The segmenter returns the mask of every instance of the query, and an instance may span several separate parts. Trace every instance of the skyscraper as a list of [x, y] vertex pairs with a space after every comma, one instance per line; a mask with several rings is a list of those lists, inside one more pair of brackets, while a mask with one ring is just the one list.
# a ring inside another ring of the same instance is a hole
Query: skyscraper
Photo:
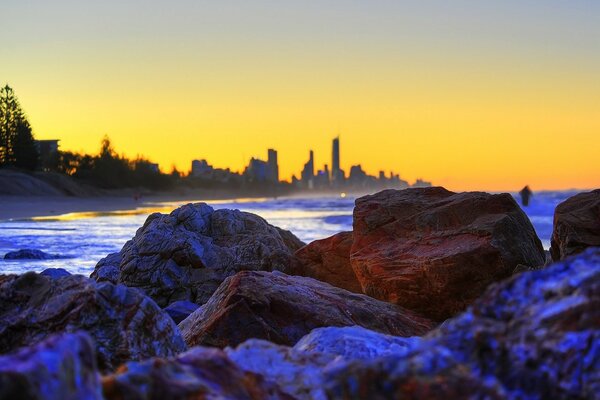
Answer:
[[268, 149], [268, 162], [267, 160], [268, 168], [268, 177], [267, 179], [271, 182], [276, 183], [279, 181], [278, 158], [277, 151], [273, 149]]
[[332, 160], [331, 177], [331, 181], [333, 184], [340, 183], [344, 179], [343, 173], [340, 168], [340, 145], [339, 136], [334, 138], [332, 144]]

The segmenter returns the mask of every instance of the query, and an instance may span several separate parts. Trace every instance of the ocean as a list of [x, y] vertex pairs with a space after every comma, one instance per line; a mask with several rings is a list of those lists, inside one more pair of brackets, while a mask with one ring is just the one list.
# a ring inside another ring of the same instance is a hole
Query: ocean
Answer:
[[[0, 221], [0, 273], [5, 274], [32, 271], [41, 271], [47, 268], [63, 268], [73, 273], [88, 275], [92, 272], [97, 262], [108, 254], [119, 251], [127, 240], [131, 239], [150, 213], [157, 212], [167, 213], [181, 205], [190, 201], [148, 204], [133, 211], [74, 213], [55, 217]], [[332, 197], [243, 199], [206, 202], [215, 208], [234, 208], [260, 215], [272, 224], [291, 231], [303, 241], [308, 242], [330, 236], [338, 232], [352, 229], [352, 213], [355, 197]], [[578, 192], [571, 191], [551, 192], [536, 192], [529, 206], [524, 209], [532, 222], [545, 248], [549, 249], [552, 230], [553, 213], [556, 205]], [[26, 248], [41, 250], [48, 253], [60, 255], [67, 258], [52, 260], [4, 260], [3, 255], [7, 252]]]

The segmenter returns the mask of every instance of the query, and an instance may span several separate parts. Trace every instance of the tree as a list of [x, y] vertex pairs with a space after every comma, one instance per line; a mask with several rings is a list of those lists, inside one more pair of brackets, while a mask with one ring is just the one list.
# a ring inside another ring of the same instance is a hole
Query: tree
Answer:
[[7, 85], [0, 89], [0, 166], [9, 165], [13, 165], [22, 168], [33, 169], [37, 166], [38, 156], [37, 150], [30, 125], [24, 113], [21, 108], [12, 88]]

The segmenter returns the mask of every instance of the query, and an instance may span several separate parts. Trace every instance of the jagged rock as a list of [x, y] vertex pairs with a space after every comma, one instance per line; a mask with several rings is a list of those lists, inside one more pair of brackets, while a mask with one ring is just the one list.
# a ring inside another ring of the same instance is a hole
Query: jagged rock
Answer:
[[569, 256], [577, 254], [589, 247], [600, 246], [600, 188], [591, 192], [581, 193], [571, 197], [557, 206], [554, 215], [554, 220], [550, 251], [554, 260], [562, 260]]
[[307, 277], [291, 276], [278, 272], [262, 272], [244, 271], [226, 279], [208, 302], [199, 310], [195, 312], [178, 325], [188, 346], [205, 345], [218, 347], [235, 346], [250, 338], [264, 339], [279, 344], [292, 345], [313, 329], [328, 326], [348, 326], [359, 325], [379, 332], [400, 336], [422, 335], [432, 327], [431, 322], [395, 305], [379, 301], [366, 296], [353, 293]]
[[336, 371], [330, 372], [327, 378], [327, 393], [332, 398], [441, 398], [458, 398], [557, 399], [600, 399], [600, 249], [590, 249], [577, 257], [571, 258], [543, 269], [519, 274], [499, 284], [494, 285], [463, 314], [448, 321], [418, 342], [403, 356], [391, 356], [372, 361], [351, 362]]
[[354, 238], [350, 258], [352, 266], [365, 293], [375, 298], [395, 303], [438, 321], [442, 321], [465, 309], [468, 304], [481, 295], [489, 284], [509, 277], [518, 264], [534, 267], [544, 265], [544, 249], [528, 218], [509, 194], [494, 195], [477, 192], [454, 193], [438, 187], [401, 190], [387, 190], [357, 199], [354, 211]]
[[100, 380], [96, 365], [94, 343], [87, 334], [81, 332], [74, 334], [55, 335], [48, 338], [34, 346], [22, 348], [9, 355], [0, 356], [0, 399], [34, 399], [45, 400], [90, 399], [102, 399]]
[[200, 306], [194, 303], [187, 301], [177, 301], [164, 308], [164, 311], [178, 324], [199, 308]]
[[87, 331], [95, 340], [99, 367], [104, 370], [109, 370], [128, 360], [135, 360], [155, 356], [169, 356], [185, 350], [185, 344], [174, 322], [153, 301], [138, 290], [108, 283], [98, 283], [82, 276], [75, 275], [53, 279], [31, 272], [18, 276], [7, 276], [0, 279], [0, 353], [4, 353], [26, 345], [32, 345], [42, 340], [52, 333], [61, 332]]
[[307, 276], [356, 293], [362, 293], [362, 288], [358, 281], [350, 263], [350, 251], [353, 240], [352, 232], [342, 232], [328, 238], [314, 241], [303, 247], [295, 253], [299, 261], [297, 269], [293, 271], [294, 275]]
[[62, 268], [48, 268], [41, 272], [40, 275], [50, 277], [48, 278], [57, 279], [67, 276], [72, 275], [66, 270]]
[[290, 271], [296, 260], [293, 253], [302, 243], [290, 233], [272, 226], [259, 216], [236, 210], [216, 210], [203, 203], [185, 205], [166, 215], [156, 213], [149, 216], [132, 240], [128, 241], [118, 255], [114, 254], [99, 262], [91, 278], [122, 283], [128, 286], [141, 288], [162, 307], [179, 300], [186, 300], [199, 304], [205, 303], [225, 278], [243, 270]]
[[357, 326], [339, 328], [335, 327], [321, 328], [316, 329], [303, 338], [293, 347], [278, 345], [263, 340], [251, 339], [234, 348], [225, 349], [230, 359], [236, 363], [243, 370], [261, 374], [273, 382], [277, 382], [282, 389], [297, 399], [318, 400], [326, 398], [323, 390], [325, 383], [324, 378], [328, 370], [341, 367], [345, 362], [355, 360], [368, 360], [392, 354], [404, 354], [414, 341], [421, 340], [417, 338], [403, 338], [380, 334]]
[[4, 259], [9, 260], [46, 260], [66, 258], [59, 255], [46, 253], [40, 250], [36, 249], [21, 249], [21, 250], [9, 252], [5, 254]]
[[142, 400], [199, 399], [265, 400], [292, 399], [278, 388], [275, 384], [266, 381], [259, 375], [249, 372], [244, 372], [229, 359], [222, 350], [197, 347], [175, 358], [163, 359], [154, 359], [141, 362], [131, 362], [122, 366], [116, 373], [103, 378], [103, 390], [106, 400], [137, 399]]

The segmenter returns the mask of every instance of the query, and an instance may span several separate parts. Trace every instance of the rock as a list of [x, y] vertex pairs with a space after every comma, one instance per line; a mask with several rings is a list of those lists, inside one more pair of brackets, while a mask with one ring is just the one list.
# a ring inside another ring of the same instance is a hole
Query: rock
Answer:
[[354, 239], [351, 250], [350, 260], [364, 293], [375, 298], [400, 305], [437, 321], [442, 321], [463, 310], [484, 291], [489, 284], [509, 277], [518, 264], [534, 267], [544, 265], [544, 249], [528, 218], [509, 194], [494, 195], [477, 192], [454, 193], [438, 187], [401, 190], [387, 190], [357, 199], [354, 211]]
[[164, 311], [178, 324], [199, 308], [200, 306], [194, 303], [187, 301], [177, 301], [164, 308]]
[[[350, 362], [338, 370], [330, 372], [327, 378], [327, 394], [332, 398], [432, 398], [440, 393], [449, 398], [463, 398], [552, 399], [600, 399], [600, 249], [596, 248], [543, 269], [521, 273], [499, 284], [494, 285], [463, 314], [450, 320], [432, 332], [401, 356], [394, 355], [373, 361]], [[430, 389], [432, 384], [438, 385], [435, 390], [415, 395], [415, 387]]]
[[244, 370], [264, 375], [268, 380], [278, 383], [283, 390], [298, 399], [326, 399], [323, 389], [325, 385], [324, 378], [328, 370], [339, 367], [348, 361], [357, 360], [368, 360], [392, 354], [404, 354], [413, 342], [420, 338], [402, 338], [380, 334], [357, 326], [340, 328], [332, 327], [316, 329], [303, 338], [293, 347], [281, 346], [262, 340], [252, 339], [245, 342], [233, 349], [229, 347], [225, 350], [231, 360]]
[[67, 276], [72, 275], [66, 270], [62, 268], [48, 268], [41, 272], [40, 275], [50, 277], [48, 278], [57, 279]]
[[577, 194], [558, 205], [555, 210], [553, 231], [551, 239], [551, 250], [552, 258], [557, 261], [564, 259], [569, 256], [577, 254], [589, 247], [600, 246], [600, 189], [589, 192]]
[[251, 338], [265, 339], [277, 344], [292, 345], [313, 329], [328, 326], [348, 326], [359, 325], [379, 332], [400, 336], [422, 335], [432, 327], [431, 322], [395, 305], [378, 301], [367, 296], [353, 293], [307, 277], [291, 276], [278, 272], [262, 272], [244, 271], [226, 279], [213, 296], [204, 306], [178, 325], [188, 346], [204, 345], [218, 347], [235, 346]]
[[159, 400], [178, 399], [221, 399], [260, 400], [293, 399], [281, 391], [276, 385], [266, 381], [260, 375], [240, 370], [220, 349], [212, 349], [197, 347], [175, 358], [163, 359], [154, 359], [141, 362], [130, 362], [121, 367], [116, 373], [103, 378], [103, 390], [106, 400], [137, 399]]
[[30, 272], [19, 276], [14, 275], [0, 278], [0, 353], [8, 352], [20, 347], [37, 343], [53, 333], [64, 332], [87, 331], [95, 340], [99, 367], [103, 370], [110, 370], [128, 360], [136, 360], [153, 356], [169, 356], [185, 350], [185, 344], [174, 322], [153, 301], [138, 290], [108, 283], [99, 283], [79, 275], [73, 275], [57, 279], [53, 279]]
[[298, 267], [294, 272], [294, 275], [307, 276], [356, 293], [362, 293], [362, 288], [358, 281], [350, 263], [350, 251], [353, 240], [352, 232], [342, 232], [328, 238], [314, 241], [303, 247], [296, 252], [296, 256], [299, 260]]
[[95, 359], [94, 343], [87, 334], [79, 332], [75, 334], [53, 335], [32, 347], [26, 347], [18, 350], [12, 354], [0, 356], [0, 399], [37, 399], [41, 400], [90, 399], [102, 399], [101, 387]]
[[290, 233], [272, 226], [258, 216], [236, 210], [216, 210], [203, 203], [185, 205], [166, 215], [156, 213], [149, 216], [145, 223], [137, 232], [134, 238], [126, 243], [120, 253], [111, 255], [98, 263], [92, 275], [94, 279], [122, 283], [128, 286], [141, 288], [162, 307], [179, 300], [185, 300], [200, 304], [205, 303], [224, 279], [242, 270], [289, 271], [296, 261], [293, 253], [302, 243]]
[[22, 249], [20, 250], [6, 253], [3, 259], [10, 260], [46, 260], [66, 258], [59, 255], [51, 254], [46, 253], [40, 250], [34, 249]]

